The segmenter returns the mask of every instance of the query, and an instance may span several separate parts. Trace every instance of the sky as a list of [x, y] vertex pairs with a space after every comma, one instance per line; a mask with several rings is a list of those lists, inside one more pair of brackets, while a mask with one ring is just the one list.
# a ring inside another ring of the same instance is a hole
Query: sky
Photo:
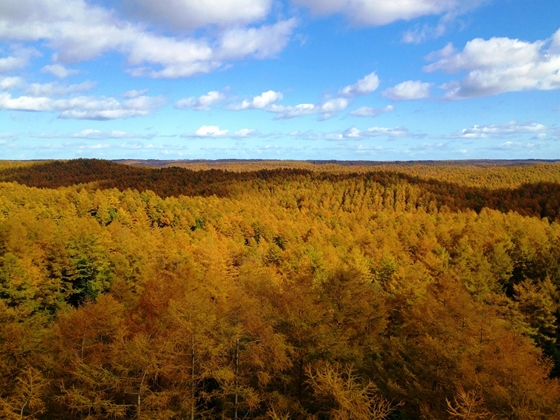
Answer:
[[401, 161], [475, 159], [560, 159], [560, 4], [555, 0], [82, 0], [0, 0], [0, 159], [68, 159], [80, 157], [110, 159], [273, 159]]

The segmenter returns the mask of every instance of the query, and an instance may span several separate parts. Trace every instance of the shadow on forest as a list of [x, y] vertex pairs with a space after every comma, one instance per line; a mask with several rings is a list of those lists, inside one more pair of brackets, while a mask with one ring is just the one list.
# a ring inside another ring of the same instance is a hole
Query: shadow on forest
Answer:
[[375, 182], [386, 188], [397, 189], [407, 184], [420, 190], [420, 196], [415, 199], [424, 205], [431, 203], [439, 208], [446, 207], [452, 211], [471, 209], [478, 212], [484, 207], [505, 212], [514, 211], [526, 216], [546, 217], [550, 220], [560, 220], [560, 184], [547, 182], [525, 184], [515, 189], [489, 189], [481, 187], [468, 187], [453, 183], [418, 177], [396, 172], [380, 171], [361, 173], [340, 174], [325, 172], [317, 172], [301, 169], [275, 169], [246, 172], [231, 172], [219, 169], [196, 171], [179, 167], [168, 167], [156, 169], [119, 164], [111, 161], [91, 159], [78, 159], [64, 162], [56, 161], [17, 168], [0, 169], [0, 182], [15, 182], [32, 187], [53, 188], [92, 183], [95, 188], [104, 189], [116, 188], [122, 191], [128, 189], [140, 191], [150, 190], [161, 197], [180, 196], [203, 196], [234, 197], [241, 184], [249, 183], [248, 189], [254, 188], [254, 182], [276, 185], [289, 181], [340, 182], [350, 180]]

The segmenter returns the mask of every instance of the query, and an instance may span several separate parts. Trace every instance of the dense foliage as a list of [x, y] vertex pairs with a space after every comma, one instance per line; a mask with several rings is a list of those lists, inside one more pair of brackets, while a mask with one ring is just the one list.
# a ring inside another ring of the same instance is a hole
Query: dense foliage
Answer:
[[217, 168], [205, 171], [174, 167], [151, 169], [94, 160], [78, 160], [66, 162], [0, 163], [0, 250], [0, 419], [112, 419], [259, 418], [282, 419], [560, 419], [560, 224], [560, 164], [492, 166], [454, 165], [392, 165], [346, 168], [310, 164], [295, 168]]

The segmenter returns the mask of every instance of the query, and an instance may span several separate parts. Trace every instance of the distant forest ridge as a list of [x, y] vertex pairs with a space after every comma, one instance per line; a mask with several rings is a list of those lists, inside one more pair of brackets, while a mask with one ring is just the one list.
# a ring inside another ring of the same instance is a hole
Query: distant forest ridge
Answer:
[[[386, 201], [392, 196], [390, 201], [405, 208], [432, 207], [451, 211], [472, 210], [480, 212], [484, 207], [504, 212], [515, 211], [522, 215], [558, 220], [560, 216], [560, 163], [525, 161], [479, 161], [380, 163], [371, 162], [371, 166], [355, 165], [349, 162], [323, 163], [282, 161], [123, 161], [119, 164], [113, 161], [93, 159], [75, 159], [77, 160], [29, 162], [8, 161], [0, 162], [0, 182], [14, 182], [32, 187], [53, 188], [81, 185], [91, 189], [107, 189], [151, 191], [162, 198], [184, 196], [242, 198], [254, 192], [272, 194], [303, 182], [319, 184], [326, 182], [338, 184], [344, 192], [342, 200], [359, 201], [357, 184], [364, 185], [371, 195], [378, 195]], [[155, 168], [157, 162], [162, 166]]]
[[115, 159], [114, 162], [138, 166], [160, 167], [175, 166], [184, 166], [200, 164], [205, 164], [211, 166], [216, 166], [236, 164], [255, 164], [265, 166], [287, 165], [287, 166], [311, 164], [312, 165], [324, 165], [329, 164], [345, 166], [379, 166], [392, 165], [399, 166], [422, 165], [435, 166], [448, 165], [471, 166], [478, 166], [482, 167], [493, 166], [528, 165], [543, 163], [559, 163], [560, 159], [514, 159], [510, 160], [496, 159], [478, 159], [456, 160], [426, 160], [392, 161], [352, 160], [303, 160], [247, 159], [217, 159], [213, 160], [201, 159], [168, 160], [148, 159], [144, 160], [122, 159]]

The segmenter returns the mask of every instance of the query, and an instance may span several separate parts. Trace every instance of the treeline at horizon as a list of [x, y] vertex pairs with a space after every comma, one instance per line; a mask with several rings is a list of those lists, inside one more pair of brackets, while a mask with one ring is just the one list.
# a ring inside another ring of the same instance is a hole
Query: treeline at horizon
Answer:
[[81, 159], [61, 162], [0, 162], [0, 418], [13, 419], [399, 419], [559, 419], [560, 398], [560, 164], [542, 163], [503, 166], [454, 164], [383, 165], [348, 169], [335, 165], [265, 168], [237, 163], [202, 171], [182, 167], [146, 168], [99, 160]]

